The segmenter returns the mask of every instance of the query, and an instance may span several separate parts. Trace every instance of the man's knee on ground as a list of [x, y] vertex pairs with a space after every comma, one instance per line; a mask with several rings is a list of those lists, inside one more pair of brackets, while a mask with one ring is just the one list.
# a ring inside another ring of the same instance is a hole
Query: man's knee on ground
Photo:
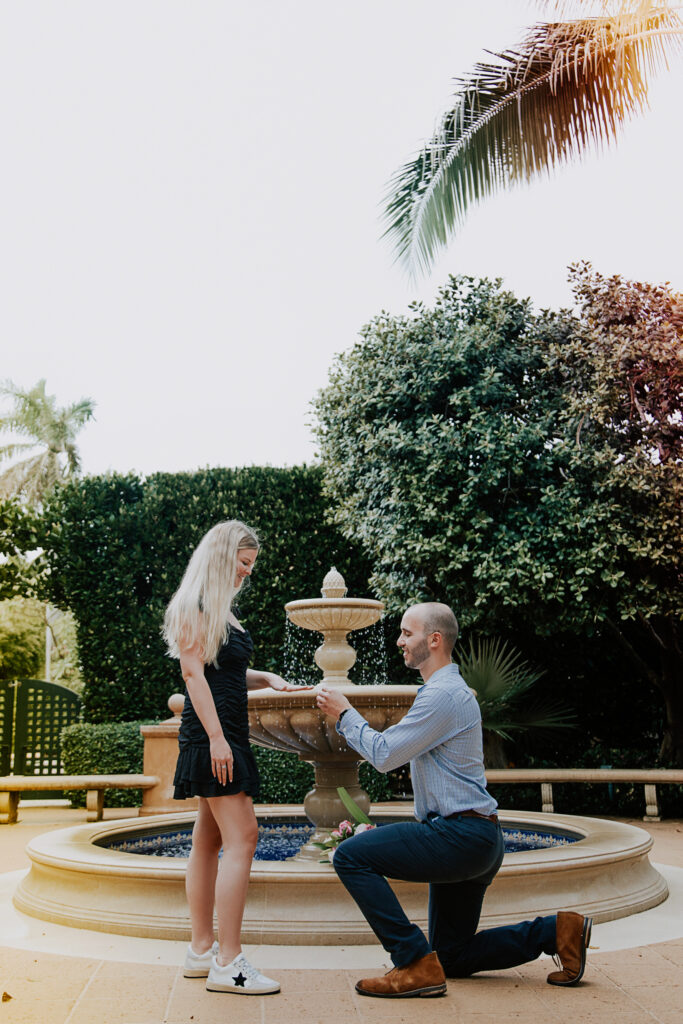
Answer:
[[471, 965], [466, 955], [467, 949], [469, 943], [463, 943], [460, 947], [452, 945], [447, 948], [440, 946], [436, 946], [434, 950], [437, 954], [447, 977], [452, 978], [462, 978], [471, 976], [473, 972]]

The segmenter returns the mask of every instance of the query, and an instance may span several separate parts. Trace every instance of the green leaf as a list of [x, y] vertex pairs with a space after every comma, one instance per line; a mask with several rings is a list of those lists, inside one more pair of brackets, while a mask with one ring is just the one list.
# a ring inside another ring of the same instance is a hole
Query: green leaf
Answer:
[[371, 820], [352, 798], [344, 787], [337, 787], [337, 792], [344, 806], [351, 816], [357, 823], [366, 824], [372, 824]]

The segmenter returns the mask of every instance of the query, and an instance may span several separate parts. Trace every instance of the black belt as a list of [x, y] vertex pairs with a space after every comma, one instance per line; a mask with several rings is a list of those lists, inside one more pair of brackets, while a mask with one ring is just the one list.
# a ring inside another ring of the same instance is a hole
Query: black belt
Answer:
[[490, 821], [495, 824], [498, 824], [498, 817], [495, 813], [490, 815], [485, 815], [473, 810], [466, 810], [464, 811], [456, 812], [450, 815], [444, 816], [447, 820], [462, 817], [474, 817]]

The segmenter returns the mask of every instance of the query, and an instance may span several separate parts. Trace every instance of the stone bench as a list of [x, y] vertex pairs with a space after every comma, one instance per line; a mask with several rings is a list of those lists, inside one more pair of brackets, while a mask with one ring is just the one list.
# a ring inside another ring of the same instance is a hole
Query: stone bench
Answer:
[[107, 789], [121, 789], [134, 788], [147, 789], [157, 785], [159, 781], [158, 776], [138, 774], [122, 774], [118, 775], [33, 775], [29, 776], [15, 775], [0, 777], [0, 824], [16, 823], [19, 800], [22, 793], [38, 791], [43, 792], [67, 790], [86, 790], [86, 799], [87, 821], [101, 821], [103, 814], [104, 794]]
[[643, 822], [660, 821], [658, 801], [656, 788], [658, 784], [683, 784], [683, 769], [592, 769], [588, 768], [574, 769], [486, 769], [486, 775], [488, 784], [502, 783], [539, 783], [541, 788], [542, 812], [554, 813], [552, 784], [574, 782], [614, 784], [623, 782], [643, 784], [646, 811]]

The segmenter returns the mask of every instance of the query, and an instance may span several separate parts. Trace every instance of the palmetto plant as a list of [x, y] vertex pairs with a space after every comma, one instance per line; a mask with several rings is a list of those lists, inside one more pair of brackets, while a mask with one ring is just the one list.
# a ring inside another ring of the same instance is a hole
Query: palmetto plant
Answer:
[[29, 504], [39, 504], [45, 495], [56, 483], [79, 471], [80, 459], [75, 439], [78, 432], [93, 415], [95, 404], [91, 399], [84, 399], [62, 408], [57, 408], [55, 396], [46, 394], [46, 380], [40, 380], [32, 389], [24, 390], [9, 381], [0, 386], [0, 394], [13, 399], [13, 410], [8, 414], [0, 417], [0, 429], [27, 439], [0, 446], [0, 461], [15, 459], [19, 455], [26, 454], [25, 458], [13, 463], [0, 474], [0, 496], [20, 496]]
[[386, 231], [399, 257], [412, 273], [430, 268], [438, 250], [444, 247], [473, 204], [505, 186], [528, 181], [596, 145], [613, 142], [625, 120], [647, 107], [647, 77], [667, 64], [668, 55], [679, 54], [683, 35], [683, 23], [669, 0], [602, 0], [596, 4], [583, 0], [539, 0], [544, 8], [552, 8], [559, 19], [572, 10], [583, 13], [589, 8], [600, 10], [597, 16], [535, 24], [519, 47], [496, 54], [497, 63], [479, 63], [469, 75], [456, 79], [457, 90], [452, 108], [443, 116], [439, 128], [414, 159], [400, 168], [389, 184], [385, 213]]
[[504, 741], [512, 739], [514, 735], [531, 730], [550, 730], [573, 727], [573, 713], [559, 701], [530, 701], [529, 692], [545, 671], [534, 669], [522, 659], [521, 654], [500, 638], [480, 638], [476, 642], [470, 638], [469, 649], [460, 648], [456, 649], [456, 659], [465, 682], [476, 692], [482, 716], [485, 761], [488, 767], [504, 767], [507, 763], [504, 752]]

